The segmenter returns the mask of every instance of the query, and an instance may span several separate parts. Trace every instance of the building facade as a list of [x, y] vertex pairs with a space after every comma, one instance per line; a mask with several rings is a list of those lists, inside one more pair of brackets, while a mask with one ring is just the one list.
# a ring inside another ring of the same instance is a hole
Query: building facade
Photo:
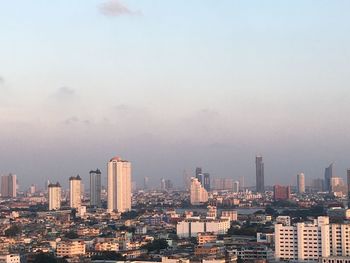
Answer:
[[89, 174], [90, 174], [90, 205], [96, 207], [100, 207], [102, 206], [101, 201], [101, 171], [98, 169], [94, 170], [96, 171], [91, 170]]
[[304, 173], [301, 173], [297, 174], [297, 190], [299, 194], [301, 194], [305, 193], [305, 177]]
[[70, 192], [70, 207], [72, 208], [79, 209], [81, 206], [81, 196], [82, 192], [81, 187], [81, 178], [78, 174], [76, 177], [73, 176], [69, 178]]
[[290, 199], [290, 195], [291, 191], [290, 190], [290, 186], [288, 186], [274, 185], [273, 190], [274, 188], [274, 199], [275, 201], [284, 200], [288, 200]]
[[107, 201], [108, 211], [110, 212], [114, 211], [123, 212], [131, 210], [131, 163], [118, 157], [114, 157], [108, 162], [107, 169], [107, 196], [108, 194]]
[[177, 235], [181, 238], [197, 237], [199, 233], [207, 233], [209, 232], [215, 234], [226, 234], [228, 230], [230, 227], [230, 221], [228, 218], [218, 219], [203, 219], [193, 218], [189, 218], [184, 220], [177, 223], [176, 232], [177, 230]]
[[207, 202], [208, 200], [208, 193], [199, 181], [198, 178], [191, 178], [190, 195], [190, 203], [193, 205], [200, 205]]
[[61, 207], [61, 187], [59, 183], [58, 182], [55, 184], [49, 184], [48, 187], [48, 196], [49, 210], [59, 210]]
[[8, 197], [13, 198], [17, 196], [17, 179], [16, 175], [12, 174], [8, 174], [10, 175], [5, 175], [1, 176], [1, 196], [4, 197]]
[[324, 190], [330, 192], [331, 190], [331, 178], [334, 177], [334, 163], [332, 163], [326, 168], [325, 169], [324, 182], [325, 186], [324, 184]]
[[265, 192], [264, 177], [264, 168], [263, 157], [259, 155], [257, 155], [255, 160], [256, 168], [256, 192], [262, 193]]

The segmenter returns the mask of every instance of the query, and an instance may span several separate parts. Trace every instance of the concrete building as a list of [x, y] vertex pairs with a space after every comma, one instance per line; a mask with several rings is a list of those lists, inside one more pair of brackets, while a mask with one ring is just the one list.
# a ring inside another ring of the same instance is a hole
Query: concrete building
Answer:
[[232, 221], [237, 221], [238, 219], [238, 215], [237, 210], [222, 210], [221, 213], [221, 218], [229, 218], [231, 222]]
[[217, 235], [213, 233], [198, 233], [197, 236], [197, 240], [199, 245], [202, 245], [208, 243], [215, 243], [217, 239]]
[[107, 199], [108, 211], [110, 212], [114, 211], [123, 212], [131, 210], [131, 163], [118, 157], [114, 157], [108, 162], [107, 169], [108, 176], [107, 179], [107, 195], [108, 195]]
[[203, 187], [209, 192], [211, 187], [210, 174], [208, 173], [204, 173], [203, 176]]
[[101, 171], [98, 169], [94, 170], [96, 171], [91, 170], [89, 174], [90, 174], [90, 205], [96, 207], [100, 207], [102, 206], [101, 201]]
[[341, 195], [347, 195], [348, 192], [347, 185], [345, 185], [343, 178], [339, 177], [332, 177], [330, 180], [330, 192], [335, 193], [341, 193]]
[[304, 173], [301, 173], [297, 174], [297, 189], [299, 194], [301, 194], [305, 193], [305, 177]]
[[64, 241], [57, 243], [56, 253], [57, 257], [71, 257], [80, 256], [85, 254], [86, 246], [84, 242], [84, 241], [77, 240], [74, 240], [70, 241]]
[[18, 263], [22, 262], [20, 260], [20, 255], [16, 254], [8, 254], [4, 255], [0, 255], [0, 263]]
[[16, 197], [17, 193], [17, 179], [16, 175], [12, 174], [8, 174], [10, 175], [5, 175], [1, 176], [1, 196], [4, 197], [8, 197], [12, 198]]
[[347, 182], [348, 196], [350, 199], [350, 169], [347, 169]]
[[211, 232], [215, 234], [226, 234], [228, 230], [230, 227], [230, 221], [228, 218], [218, 219], [203, 219], [193, 218], [189, 218], [178, 222], [176, 227], [177, 235], [181, 238], [197, 237], [198, 233], [206, 233]]
[[225, 190], [232, 191], [234, 186], [234, 180], [231, 178], [215, 178], [213, 179], [212, 188], [214, 190]]
[[350, 234], [350, 224], [329, 224], [329, 218], [324, 216], [320, 216], [311, 223], [298, 223], [293, 226], [284, 226], [281, 224], [275, 224], [275, 254], [276, 260], [305, 261], [317, 262], [321, 258], [326, 258], [332, 256], [350, 257], [350, 242], [349, 238]]
[[234, 193], [238, 193], [240, 190], [240, 186], [239, 181], [234, 181], [233, 184], [233, 189], [232, 189]]
[[58, 182], [55, 184], [49, 184], [48, 187], [48, 194], [49, 210], [59, 210], [61, 207], [61, 187], [59, 183]]
[[274, 185], [274, 199], [275, 201], [284, 200], [289, 200], [290, 198], [290, 186], [288, 186]]
[[190, 195], [190, 203], [193, 205], [200, 205], [207, 202], [208, 200], [208, 192], [207, 192], [199, 181], [198, 178], [191, 178]]
[[326, 168], [325, 169], [324, 183], [325, 185], [324, 190], [330, 192], [331, 190], [331, 178], [334, 177], [334, 163], [332, 163]]
[[256, 168], [256, 192], [262, 193], [265, 192], [264, 177], [264, 167], [263, 158], [261, 155], [257, 155], [255, 160]]
[[78, 174], [76, 177], [73, 176], [69, 178], [70, 192], [70, 207], [75, 209], [79, 209], [81, 205], [81, 178]]

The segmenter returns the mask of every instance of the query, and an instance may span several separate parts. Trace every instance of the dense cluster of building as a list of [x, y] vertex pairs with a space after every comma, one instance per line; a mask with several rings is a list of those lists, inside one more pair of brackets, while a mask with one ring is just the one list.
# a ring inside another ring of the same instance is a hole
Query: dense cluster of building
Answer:
[[244, 180], [240, 179], [211, 178], [209, 173], [203, 173], [201, 168], [196, 169], [193, 177], [189, 179], [185, 189], [176, 189], [170, 180], [161, 178], [160, 189], [150, 188], [148, 177], [144, 178], [144, 188], [132, 191], [131, 163], [118, 157], [113, 158], [107, 162], [107, 184], [104, 188], [102, 181], [103, 177], [99, 169], [91, 170], [89, 174], [90, 183], [89, 191], [85, 194], [82, 179], [79, 175], [69, 177], [69, 191], [64, 190], [60, 183], [47, 183], [46, 189], [40, 191], [33, 185], [25, 192], [19, 191], [16, 175], [9, 174], [1, 177], [0, 226], [0, 262], [38, 262], [40, 256], [63, 262], [112, 262], [125, 261], [179, 263], [201, 262], [205, 263], [246, 262], [258, 263], [265, 262], [301, 262], [350, 263], [350, 209], [347, 209], [349, 201], [347, 191], [334, 174], [334, 164], [326, 168], [322, 189], [316, 192], [312, 186], [306, 186], [304, 173], [296, 174], [296, 186], [265, 186], [264, 173], [264, 165], [262, 156], [256, 156], [256, 189], [244, 188]]

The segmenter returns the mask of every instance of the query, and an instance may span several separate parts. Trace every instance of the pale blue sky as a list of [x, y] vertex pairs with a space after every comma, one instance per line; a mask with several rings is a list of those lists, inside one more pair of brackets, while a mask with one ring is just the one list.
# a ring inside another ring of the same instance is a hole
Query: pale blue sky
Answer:
[[254, 155], [260, 153], [265, 157], [266, 181], [269, 185], [274, 182], [295, 184], [293, 175], [303, 170], [308, 178], [323, 177], [323, 168], [335, 160], [337, 174], [343, 176], [350, 163], [348, 155], [350, 131], [348, 116], [350, 109], [349, 99], [350, 61], [350, 2], [345, 0], [321, 1], [295, 0], [291, 1], [231, 0], [125, 0], [118, 3], [125, 8], [123, 14], [112, 16], [101, 12], [102, 6], [109, 2], [100, 0], [2, 0], [0, 10], [0, 172], [16, 172], [23, 185], [48, 179], [59, 180], [64, 184], [69, 176], [79, 173], [86, 179], [88, 170], [98, 167], [105, 171], [106, 162], [112, 155], [119, 155], [132, 161], [136, 181], [140, 182], [145, 175], [157, 181], [161, 177], [174, 179], [180, 176], [185, 168], [190, 172], [199, 164], [217, 177], [235, 177], [244, 176], [250, 185], [254, 184]]

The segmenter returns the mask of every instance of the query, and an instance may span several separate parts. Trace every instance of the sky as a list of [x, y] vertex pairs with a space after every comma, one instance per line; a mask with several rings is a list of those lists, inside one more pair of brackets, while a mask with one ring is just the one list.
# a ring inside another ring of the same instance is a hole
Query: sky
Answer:
[[160, 178], [172, 179], [175, 185], [181, 186], [184, 170], [191, 176], [199, 165], [213, 177], [234, 178], [244, 177], [247, 185], [255, 185], [255, 155], [262, 154], [264, 158], [266, 184], [295, 184], [297, 172], [305, 172], [307, 182], [314, 178], [323, 177], [324, 168], [335, 160], [336, 175], [344, 177], [350, 165], [350, 102], [350, 18], [348, 14], [350, 0], [300, 0], [286, 1], [264, 0], [53, 0], [1, 0], [0, 13], [0, 173], [16, 173], [21, 186], [26, 187], [32, 183], [43, 186], [45, 180], [58, 181], [66, 187], [70, 176], [80, 174], [88, 186], [88, 171], [99, 167], [105, 176], [107, 161], [114, 156], [119, 156], [132, 162], [133, 178], [140, 186], [146, 175], [156, 187], [160, 182]]

